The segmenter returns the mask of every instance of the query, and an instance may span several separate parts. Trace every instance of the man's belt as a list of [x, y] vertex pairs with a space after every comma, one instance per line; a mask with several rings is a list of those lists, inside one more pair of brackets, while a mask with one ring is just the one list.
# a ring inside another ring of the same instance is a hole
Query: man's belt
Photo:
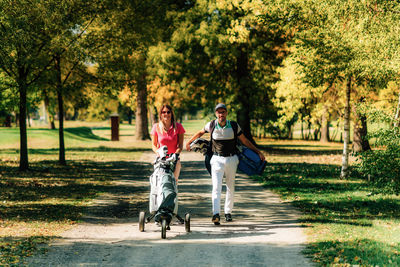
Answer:
[[236, 153], [221, 153], [213, 152], [213, 155], [215, 155], [223, 157], [230, 157], [238, 154]]

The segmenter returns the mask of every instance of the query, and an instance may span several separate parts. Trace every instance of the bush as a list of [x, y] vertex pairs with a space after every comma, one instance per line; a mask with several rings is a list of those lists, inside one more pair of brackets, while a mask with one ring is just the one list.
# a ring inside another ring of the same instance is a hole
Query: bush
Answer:
[[[376, 140], [374, 145], [376, 148], [374, 150], [358, 153], [358, 158], [356, 168], [361, 174], [365, 178], [367, 179], [377, 187], [381, 189], [383, 193], [393, 193], [400, 194], [400, 143], [399, 128], [392, 128], [386, 129], [378, 129], [376, 132], [369, 134], [368, 138], [375, 138]], [[381, 118], [388, 118], [385, 116], [381, 116]]]

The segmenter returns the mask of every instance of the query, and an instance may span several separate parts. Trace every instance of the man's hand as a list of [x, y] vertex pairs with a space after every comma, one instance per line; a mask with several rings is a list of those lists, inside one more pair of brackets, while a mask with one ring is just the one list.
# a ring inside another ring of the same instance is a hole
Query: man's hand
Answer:
[[191, 151], [190, 144], [195, 140], [205, 134], [205, 132], [203, 128], [202, 130], [201, 130], [192, 136], [186, 144], [186, 147], [187, 151]]
[[188, 151], [192, 151], [191, 150], [190, 146], [191, 142], [187, 142], [186, 146], [186, 150]]
[[262, 152], [255, 147], [245, 136], [244, 134], [240, 134], [242, 135], [238, 136], [239, 140], [246, 146], [251, 149], [258, 154], [261, 160], [264, 161], [265, 161], [265, 157]]

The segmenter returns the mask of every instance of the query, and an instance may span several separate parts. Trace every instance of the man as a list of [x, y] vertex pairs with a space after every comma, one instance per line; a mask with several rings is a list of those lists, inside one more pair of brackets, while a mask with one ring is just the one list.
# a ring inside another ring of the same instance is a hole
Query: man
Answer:
[[[211, 166], [212, 186], [212, 210], [213, 214], [212, 221], [216, 225], [220, 225], [220, 201], [222, 186], [222, 180], [225, 173], [226, 180], [226, 197], [224, 211], [226, 223], [232, 221], [232, 215], [231, 217], [234, 201], [235, 177], [239, 161], [236, 146], [238, 138], [242, 143], [242, 144], [255, 151], [264, 162], [265, 158], [264, 155], [245, 137], [239, 125], [233, 121], [227, 120], [227, 109], [225, 104], [220, 103], [215, 106], [215, 114], [217, 118], [215, 121], [208, 122], [202, 130], [193, 135], [186, 145], [187, 150], [190, 151], [190, 145], [195, 139], [199, 138], [207, 132], [211, 133], [212, 147], [213, 155], [210, 162]], [[234, 133], [234, 129], [236, 130], [236, 134]]]

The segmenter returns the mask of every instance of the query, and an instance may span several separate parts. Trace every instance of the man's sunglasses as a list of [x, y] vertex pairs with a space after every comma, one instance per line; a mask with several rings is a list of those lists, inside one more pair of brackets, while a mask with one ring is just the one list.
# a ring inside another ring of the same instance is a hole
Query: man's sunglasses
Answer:
[[163, 111], [160, 113], [165, 114], [170, 114], [172, 112], [168, 110], [169, 111]]

